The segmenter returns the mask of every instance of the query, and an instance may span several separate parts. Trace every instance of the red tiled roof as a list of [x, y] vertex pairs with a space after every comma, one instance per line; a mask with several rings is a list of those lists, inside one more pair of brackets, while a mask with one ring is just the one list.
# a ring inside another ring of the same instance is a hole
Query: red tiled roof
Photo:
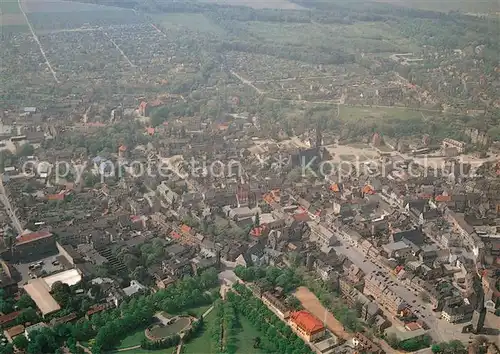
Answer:
[[131, 222], [136, 223], [134, 222], [142, 221], [142, 218], [140, 216], [134, 215], [132, 215], [130, 216]]
[[313, 315], [307, 311], [302, 310], [300, 311], [296, 311], [291, 314], [291, 320], [295, 323], [306, 332], [310, 334], [323, 330], [325, 328], [323, 323], [317, 318]]
[[74, 312], [60, 318], [56, 318], [54, 322], [57, 324], [61, 324], [73, 321], [74, 320], [77, 318], [77, 314]]
[[157, 107], [160, 106], [164, 104], [164, 102], [160, 100], [155, 100], [153, 101], [149, 104], [153, 107]]
[[106, 309], [108, 307], [104, 304], [100, 305], [96, 305], [92, 307], [88, 310], [86, 314], [89, 316], [96, 313], [100, 312]]
[[32, 232], [27, 234], [19, 235], [16, 239], [16, 245], [18, 245], [31, 242], [37, 240], [45, 238], [51, 237], [53, 234], [47, 231], [40, 231], [38, 232]]
[[183, 224], [180, 229], [183, 233], [190, 233], [191, 231], [191, 227], [190, 227], [187, 225]]
[[371, 194], [369, 195], [375, 194], [375, 190], [369, 185], [365, 185], [362, 189], [362, 192], [366, 194]]
[[121, 145], [119, 148], [119, 151], [123, 151], [122, 152], [127, 150], [127, 147], [125, 145]]
[[435, 201], [438, 202], [446, 202], [451, 201], [451, 196], [439, 195], [435, 197]]
[[139, 106], [140, 109], [145, 109], [147, 105], [147, 102], [143, 101], [142, 101]]
[[15, 337], [23, 333], [24, 333], [25, 329], [26, 328], [22, 325], [18, 325], [11, 328], [6, 330], [6, 331], [11, 338]]
[[56, 194], [51, 194], [47, 196], [48, 200], [64, 200], [65, 196], [65, 194], [63, 193], [60, 193]]
[[410, 331], [418, 330], [418, 329], [422, 328], [418, 323], [414, 322], [410, 322], [405, 325], [406, 328]]
[[264, 225], [257, 227], [253, 228], [250, 233], [251, 236], [258, 237], [262, 236], [263, 233], [266, 229], [267, 228], [265, 224]]
[[306, 212], [301, 212], [303, 213], [298, 213], [293, 215], [294, 220], [299, 221], [305, 221], [303, 222], [309, 221], [311, 220], [308, 213]]
[[16, 312], [11, 312], [11, 313], [0, 316], [0, 325], [3, 325], [10, 322], [14, 320], [18, 317], [21, 312], [22, 311], [14, 311]]
[[149, 127], [147, 128], [146, 129], [147, 134], [152, 135], [154, 135], [155, 131], [155, 128]]
[[175, 239], [180, 239], [181, 237], [182, 236], [178, 233], [174, 231], [173, 230], [170, 234], [171, 237]]

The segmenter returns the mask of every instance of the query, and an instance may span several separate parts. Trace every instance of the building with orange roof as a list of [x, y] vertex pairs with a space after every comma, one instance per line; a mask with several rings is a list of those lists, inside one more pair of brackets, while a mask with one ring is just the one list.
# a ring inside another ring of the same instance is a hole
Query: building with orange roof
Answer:
[[191, 227], [185, 224], [183, 224], [180, 229], [181, 231], [182, 232], [186, 234], [190, 234], [192, 229]]
[[147, 116], [146, 111], [147, 113], [148, 103], [146, 101], [142, 101], [140, 104], [138, 109], [139, 115], [144, 117]]
[[375, 190], [369, 185], [365, 185], [362, 189], [362, 193], [366, 194], [371, 195], [375, 194]]
[[4, 330], [3, 334], [4, 334], [9, 343], [12, 343], [14, 338], [20, 335], [23, 335], [25, 330], [25, 327], [22, 325], [18, 325], [8, 329]]
[[340, 192], [340, 188], [338, 184], [336, 183], [335, 183], [330, 186], [330, 190], [334, 192]]
[[452, 197], [448, 195], [439, 195], [435, 197], [435, 201], [438, 202], [450, 202], [452, 199]]
[[304, 310], [293, 312], [290, 316], [289, 323], [293, 330], [297, 332], [305, 339], [309, 342], [313, 342], [322, 338], [325, 334], [325, 327], [322, 321], [321, 321], [309, 312]]
[[182, 236], [178, 233], [174, 231], [171, 231], [170, 236], [174, 239], [180, 239], [181, 237]]
[[267, 229], [267, 225], [265, 223], [264, 225], [253, 228], [250, 232], [250, 235], [254, 237], [258, 238], [262, 236], [263, 236]]
[[147, 127], [146, 129], [146, 133], [151, 136], [155, 134], [155, 128], [151, 127]]

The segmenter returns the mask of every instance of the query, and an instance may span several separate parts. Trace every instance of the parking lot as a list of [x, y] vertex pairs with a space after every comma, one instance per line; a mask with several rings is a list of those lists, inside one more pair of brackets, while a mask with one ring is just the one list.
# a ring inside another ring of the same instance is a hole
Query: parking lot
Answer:
[[[54, 272], [63, 270], [62, 265], [54, 265], [53, 263], [60, 254], [56, 254], [42, 259], [34, 262], [14, 264], [15, 269], [20, 273], [21, 279], [18, 283], [20, 285], [25, 285], [30, 279], [34, 279], [29, 275], [34, 273], [37, 277], [42, 276], [54, 273]], [[42, 262], [41, 267], [36, 269], [30, 270], [30, 265], [39, 263]]]

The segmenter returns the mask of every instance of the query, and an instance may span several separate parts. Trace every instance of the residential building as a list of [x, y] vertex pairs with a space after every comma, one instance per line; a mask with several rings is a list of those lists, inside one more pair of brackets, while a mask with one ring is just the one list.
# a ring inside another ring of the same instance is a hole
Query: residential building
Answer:
[[361, 353], [380, 354], [386, 353], [380, 348], [380, 347], [362, 333], [358, 332], [353, 339], [353, 344], [356, 349]]
[[451, 148], [455, 148], [459, 154], [464, 153], [466, 148], [466, 144], [463, 142], [448, 138], [444, 138], [442, 142], [442, 148], [445, 150]]
[[446, 304], [443, 309], [441, 315], [443, 319], [450, 323], [462, 322], [471, 317], [473, 311], [472, 306], [461, 303], [453, 303], [451, 304]]
[[286, 305], [279, 299], [273, 294], [270, 292], [264, 292], [261, 297], [262, 302], [272, 311], [279, 317], [286, 320], [290, 317], [290, 311], [287, 305]]
[[397, 241], [399, 242], [395, 242], [383, 245], [382, 247], [385, 252], [387, 256], [387, 258], [406, 258], [411, 255], [413, 255], [413, 248], [407, 243], [403, 241]]
[[20, 235], [16, 237], [14, 249], [16, 258], [21, 259], [33, 259], [40, 258], [45, 255], [57, 252], [55, 237], [51, 232], [45, 231], [40, 231], [38, 232], [27, 232]]
[[22, 325], [19, 325], [12, 327], [3, 331], [4, 336], [5, 336], [9, 343], [12, 343], [14, 338], [20, 335], [24, 335], [25, 327]]
[[372, 296], [377, 302], [394, 315], [398, 313], [407, 307], [406, 302], [400, 297], [393, 290], [391, 286], [386, 284], [384, 279], [379, 275], [375, 273], [371, 273], [371, 274], [365, 277], [365, 285], [363, 293], [367, 296]]
[[0, 326], [3, 328], [8, 328], [14, 325], [15, 324], [18, 317], [21, 313], [21, 311], [16, 311], [14, 312], [13, 312], [0, 316]]
[[307, 223], [310, 229], [310, 240], [318, 244], [319, 248], [326, 247], [330, 247], [335, 245], [338, 241], [333, 232], [328, 229], [322, 225], [317, 223], [313, 221]]
[[309, 312], [304, 310], [292, 312], [289, 319], [289, 323], [293, 330], [297, 331], [303, 338], [309, 342], [314, 342], [322, 338], [325, 334], [325, 327], [322, 321], [321, 321]]

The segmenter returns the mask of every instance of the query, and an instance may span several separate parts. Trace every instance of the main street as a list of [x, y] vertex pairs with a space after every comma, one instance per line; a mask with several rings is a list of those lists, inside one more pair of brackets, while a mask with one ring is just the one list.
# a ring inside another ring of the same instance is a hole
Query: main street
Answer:
[[436, 315], [423, 300], [419, 298], [418, 294], [411, 292], [406, 286], [396, 279], [389, 279], [391, 275], [391, 270], [385, 267], [377, 260], [368, 257], [344, 234], [338, 231], [335, 234], [341, 244], [332, 248], [339, 254], [343, 254], [348, 257], [351, 262], [357, 266], [367, 275], [370, 273], [379, 271], [389, 276], [388, 282], [392, 281], [391, 285], [387, 285], [412, 308], [420, 312], [420, 316], [429, 326], [430, 330], [430, 334], [437, 342], [445, 341], [445, 337], [443, 337], [438, 327]]

